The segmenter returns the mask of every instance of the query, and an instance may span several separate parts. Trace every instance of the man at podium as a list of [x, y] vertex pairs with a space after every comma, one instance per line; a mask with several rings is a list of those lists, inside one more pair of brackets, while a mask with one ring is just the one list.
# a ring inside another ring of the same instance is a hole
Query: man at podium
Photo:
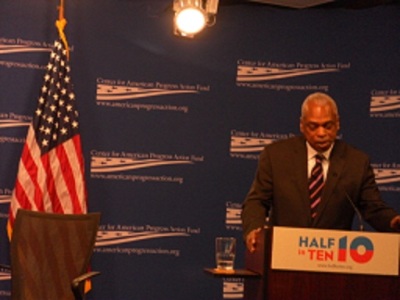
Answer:
[[400, 215], [383, 201], [375, 181], [375, 176], [368, 157], [365, 153], [349, 145], [341, 140], [337, 139], [337, 133], [340, 128], [339, 115], [336, 103], [329, 95], [322, 93], [313, 93], [306, 98], [301, 106], [300, 129], [302, 136], [295, 137], [279, 141], [269, 145], [261, 152], [255, 177], [243, 205], [242, 217], [244, 236], [248, 250], [254, 253], [256, 246], [257, 235], [265, 225], [266, 215], [270, 224], [274, 226], [305, 227], [309, 228], [351, 230], [354, 215], [367, 222], [377, 231], [388, 232], [400, 230]]

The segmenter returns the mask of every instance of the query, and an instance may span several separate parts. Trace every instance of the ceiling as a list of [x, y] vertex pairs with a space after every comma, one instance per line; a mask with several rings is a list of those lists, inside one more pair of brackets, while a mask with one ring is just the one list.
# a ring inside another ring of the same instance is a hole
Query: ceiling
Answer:
[[277, 6], [285, 8], [297, 9], [310, 8], [336, 8], [359, 9], [368, 8], [376, 6], [396, 4], [400, 4], [400, 0], [220, 0], [220, 5], [227, 4], [249, 4], [266, 5]]
[[332, 2], [335, 0], [253, 0], [249, 0], [250, 2], [254, 2], [266, 4], [275, 5], [286, 7], [295, 8], [304, 8], [313, 7]]

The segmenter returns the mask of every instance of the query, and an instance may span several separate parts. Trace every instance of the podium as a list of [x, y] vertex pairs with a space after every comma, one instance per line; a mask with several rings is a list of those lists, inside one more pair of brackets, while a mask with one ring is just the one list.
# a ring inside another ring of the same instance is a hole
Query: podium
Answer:
[[[289, 237], [278, 238], [283, 227], [271, 227], [265, 229], [259, 237], [256, 253], [245, 252], [245, 266], [247, 270], [260, 274], [258, 278], [245, 278], [244, 300], [300, 300], [304, 299], [311, 300], [337, 300], [341, 299], [348, 300], [391, 300], [400, 299], [399, 254], [399, 234], [386, 234], [329, 230], [319, 230], [318, 234], [323, 234], [324, 238], [311, 239], [315, 231], [303, 228], [291, 229], [300, 236], [292, 245]], [[363, 266], [368, 274], [363, 274], [364, 269], [355, 271], [359, 273], [349, 273], [347, 269], [351, 269], [347, 263], [352, 257], [347, 255], [352, 255], [359, 265], [367, 265], [366, 260], [372, 261], [378, 256], [378, 250], [384, 252], [388, 249], [388, 245], [373, 245], [379, 243], [374, 240], [382, 235], [384, 239], [380, 243], [385, 243], [389, 240], [390, 248], [394, 248], [395, 257], [388, 258], [384, 257], [385, 261], [372, 266], [372, 271], [367, 267]], [[294, 248], [295, 254], [287, 257], [290, 264], [296, 265], [292, 271], [287, 266], [283, 256], [283, 266], [271, 267], [276, 264], [273, 251], [284, 252], [288, 249], [277, 249], [273, 245], [274, 241], [279, 247]], [[325, 262], [318, 262], [316, 266], [332, 266], [337, 269], [331, 270], [318, 269], [313, 271], [305, 270], [297, 270], [297, 262], [291, 262], [292, 257], [302, 260], [320, 260]], [[363, 238], [354, 238], [353, 244], [345, 245], [344, 241], [349, 242], [347, 234], [359, 234]], [[374, 274], [375, 269], [387, 264], [390, 269], [389, 275], [385, 274], [386, 270], [379, 270]], [[326, 249], [322, 253], [317, 255], [315, 251], [317, 247]], [[371, 240], [375, 242], [367, 243], [367, 247], [360, 247], [360, 243]], [[327, 251], [329, 247], [337, 249], [340, 243], [341, 251]], [[338, 235], [343, 236], [340, 240], [328, 237]], [[325, 253], [332, 254], [332, 257], [321, 255]], [[344, 246], [348, 246], [348, 251], [345, 251]], [[391, 274], [394, 268], [395, 273]], [[325, 260], [330, 260], [329, 264]]]

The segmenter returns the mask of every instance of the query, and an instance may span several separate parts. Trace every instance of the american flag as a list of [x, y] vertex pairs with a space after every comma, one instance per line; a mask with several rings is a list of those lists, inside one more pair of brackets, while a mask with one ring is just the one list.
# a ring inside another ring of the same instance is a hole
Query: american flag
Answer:
[[86, 187], [84, 175], [84, 167], [79, 129], [78, 114], [75, 97], [71, 81], [66, 49], [64, 43], [60, 40], [56, 40], [52, 50], [32, 123], [30, 124], [22, 154], [20, 159], [18, 172], [14, 190], [11, 199], [8, 229], [10, 235], [16, 214], [19, 208], [31, 210], [66, 214], [87, 213], [87, 202]]

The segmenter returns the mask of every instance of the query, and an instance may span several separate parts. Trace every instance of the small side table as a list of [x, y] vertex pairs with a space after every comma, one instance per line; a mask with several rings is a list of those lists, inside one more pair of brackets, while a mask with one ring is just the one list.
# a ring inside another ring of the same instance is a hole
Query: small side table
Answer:
[[258, 278], [256, 277], [261, 277], [261, 274], [249, 270], [243, 269], [225, 270], [221, 270], [214, 268], [204, 268], [204, 272], [215, 277], [253, 277]]

